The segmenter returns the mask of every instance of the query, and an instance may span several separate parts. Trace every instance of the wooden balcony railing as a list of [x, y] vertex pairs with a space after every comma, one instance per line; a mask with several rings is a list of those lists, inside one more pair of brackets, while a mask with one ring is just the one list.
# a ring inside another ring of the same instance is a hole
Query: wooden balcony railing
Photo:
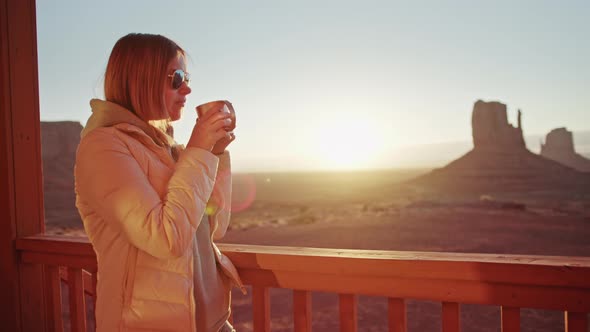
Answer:
[[[236, 265], [245, 284], [252, 285], [253, 331], [270, 331], [270, 305], [269, 288], [287, 288], [293, 290], [294, 331], [311, 331], [311, 291], [333, 292], [339, 294], [340, 326], [342, 331], [357, 331], [357, 294], [388, 297], [389, 331], [406, 331], [406, 299], [442, 301], [442, 332], [460, 331], [460, 303], [468, 303], [501, 306], [501, 320], [502, 332], [520, 331], [520, 308], [532, 308], [564, 311], [565, 332], [587, 332], [590, 307], [590, 258], [579, 257], [530, 256], [353, 250], [241, 245], [223, 244], [220, 248]], [[46, 286], [48, 311], [51, 315], [50, 330], [61, 331], [63, 327], [61, 307], [60, 279], [67, 279], [69, 287], [70, 316], [72, 331], [86, 331], [85, 292], [93, 295], [96, 283], [96, 259], [88, 239], [50, 236], [36, 236], [16, 240], [22, 263], [44, 264], [48, 276]]]

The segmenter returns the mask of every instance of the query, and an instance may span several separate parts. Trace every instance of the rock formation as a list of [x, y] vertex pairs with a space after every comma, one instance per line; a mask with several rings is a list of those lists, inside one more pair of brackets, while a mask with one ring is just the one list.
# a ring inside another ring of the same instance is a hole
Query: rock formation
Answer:
[[63, 226], [67, 225], [72, 226], [80, 227], [81, 223], [75, 204], [74, 179], [74, 169], [76, 150], [80, 140], [80, 133], [82, 129], [82, 125], [77, 122], [63, 121], [65, 122], [41, 122], [41, 144], [43, 167], [45, 219], [47, 224], [58, 223]]
[[409, 184], [429, 187], [443, 191], [480, 192], [480, 193], [497, 192], [547, 190], [590, 190], [590, 174], [586, 174], [569, 167], [530, 152], [525, 146], [522, 129], [522, 114], [519, 110], [518, 124], [516, 128], [509, 124], [507, 120], [506, 105], [498, 102], [486, 102], [479, 100], [474, 105], [472, 116], [472, 130], [474, 148], [463, 156], [442, 168], [433, 171], [409, 182]]
[[541, 143], [541, 154], [542, 156], [553, 160], [583, 172], [590, 172], [590, 159], [586, 159], [581, 155], [576, 153], [574, 146], [573, 137], [572, 133], [565, 128], [557, 128], [548, 133], [546, 136], [545, 144]]
[[518, 111], [518, 127], [516, 128], [509, 124], [507, 118], [507, 110], [506, 105], [498, 102], [484, 102], [479, 100], [475, 103], [472, 115], [472, 131], [473, 141], [475, 149], [508, 150], [522, 150], [526, 149], [521, 126], [521, 110]]

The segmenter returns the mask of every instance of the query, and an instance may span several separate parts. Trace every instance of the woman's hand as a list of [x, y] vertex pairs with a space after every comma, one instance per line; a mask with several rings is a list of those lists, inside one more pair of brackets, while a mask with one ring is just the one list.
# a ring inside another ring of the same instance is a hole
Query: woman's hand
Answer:
[[228, 108], [230, 112], [230, 116], [231, 124], [223, 128], [228, 134], [227, 136], [223, 137], [215, 143], [212, 149], [212, 153], [218, 155], [223, 154], [225, 150], [236, 138], [233, 132], [236, 127], [236, 120], [235, 111], [232, 104], [226, 100], [225, 103]]
[[187, 144], [187, 147], [195, 147], [204, 149], [211, 152], [215, 144], [222, 139], [229, 139], [233, 140], [228, 132], [223, 128], [233, 125], [231, 124], [236, 122], [231, 120], [232, 115], [218, 110], [212, 110], [197, 119], [197, 122], [194, 127], [190, 138]]

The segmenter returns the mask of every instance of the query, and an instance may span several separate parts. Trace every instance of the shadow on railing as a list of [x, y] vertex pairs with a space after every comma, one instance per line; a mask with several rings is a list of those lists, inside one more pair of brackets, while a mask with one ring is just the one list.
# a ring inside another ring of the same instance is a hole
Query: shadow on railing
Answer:
[[[303, 248], [221, 244], [220, 248], [236, 265], [245, 284], [252, 285], [253, 331], [270, 331], [270, 288], [285, 288], [293, 290], [294, 331], [311, 331], [311, 291], [339, 293], [340, 331], [357, 331], [357, 294], [388, 297], [388, 319], [389, 331], [406, 331], [406, 299], [416, 299], [442, 302], [442, 332], [460, 331], [460, 303], [500, 305], [502, 332], [520, 331], [520, 308], [546, 309], [564, 311], [565, 332], [586, 332], [588, 327], [588, 313], [590, 309], [590, 258], [581, 257], [530, 256], [361, 250]], [[87, 331], [86, 306], [85, 293], [93, 297], [96, 286], [96, 258], [88, 239], [61, 236], [35, 236], [16, 240], [22, 263], [43, 264], [46, 270], [46, 293], [49, 331], [62, 331], [64, 325], [62, 312], [60, 284], [62, 279], [67, 281], [71, 331]]]

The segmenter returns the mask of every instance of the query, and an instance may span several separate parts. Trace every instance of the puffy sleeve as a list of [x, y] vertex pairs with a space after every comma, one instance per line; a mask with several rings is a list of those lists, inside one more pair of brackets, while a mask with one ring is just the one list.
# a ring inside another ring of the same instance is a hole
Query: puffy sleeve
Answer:
[[196, 148], [188, 148], [181, 153], [173, 174], [169, 181], [166, 195], [161, 198], [152, 186], [137, 160], [133, 156], [125, 142], [112, 132], [101, 128], [90, 133], [81, 141], [76, 158], [76, 188], [78, 196], [96, 212], [105, 222], [119, 230], [133, 245], [155, 257], [166, 258], [182, 256], [190, 246], [195, 232], [201, 220], [213, 189], [219, 159], [208, 151]]
[[231, 169], [231, 164], [229, 151], [225, 151], [222, 155], [219, 156], [219, 163], [213, 192], [207, 208], [211, 225], [212, 236], [213, 240], [219, 240], [224, 236], [230, 223], [231, 211], [232, 180]]

